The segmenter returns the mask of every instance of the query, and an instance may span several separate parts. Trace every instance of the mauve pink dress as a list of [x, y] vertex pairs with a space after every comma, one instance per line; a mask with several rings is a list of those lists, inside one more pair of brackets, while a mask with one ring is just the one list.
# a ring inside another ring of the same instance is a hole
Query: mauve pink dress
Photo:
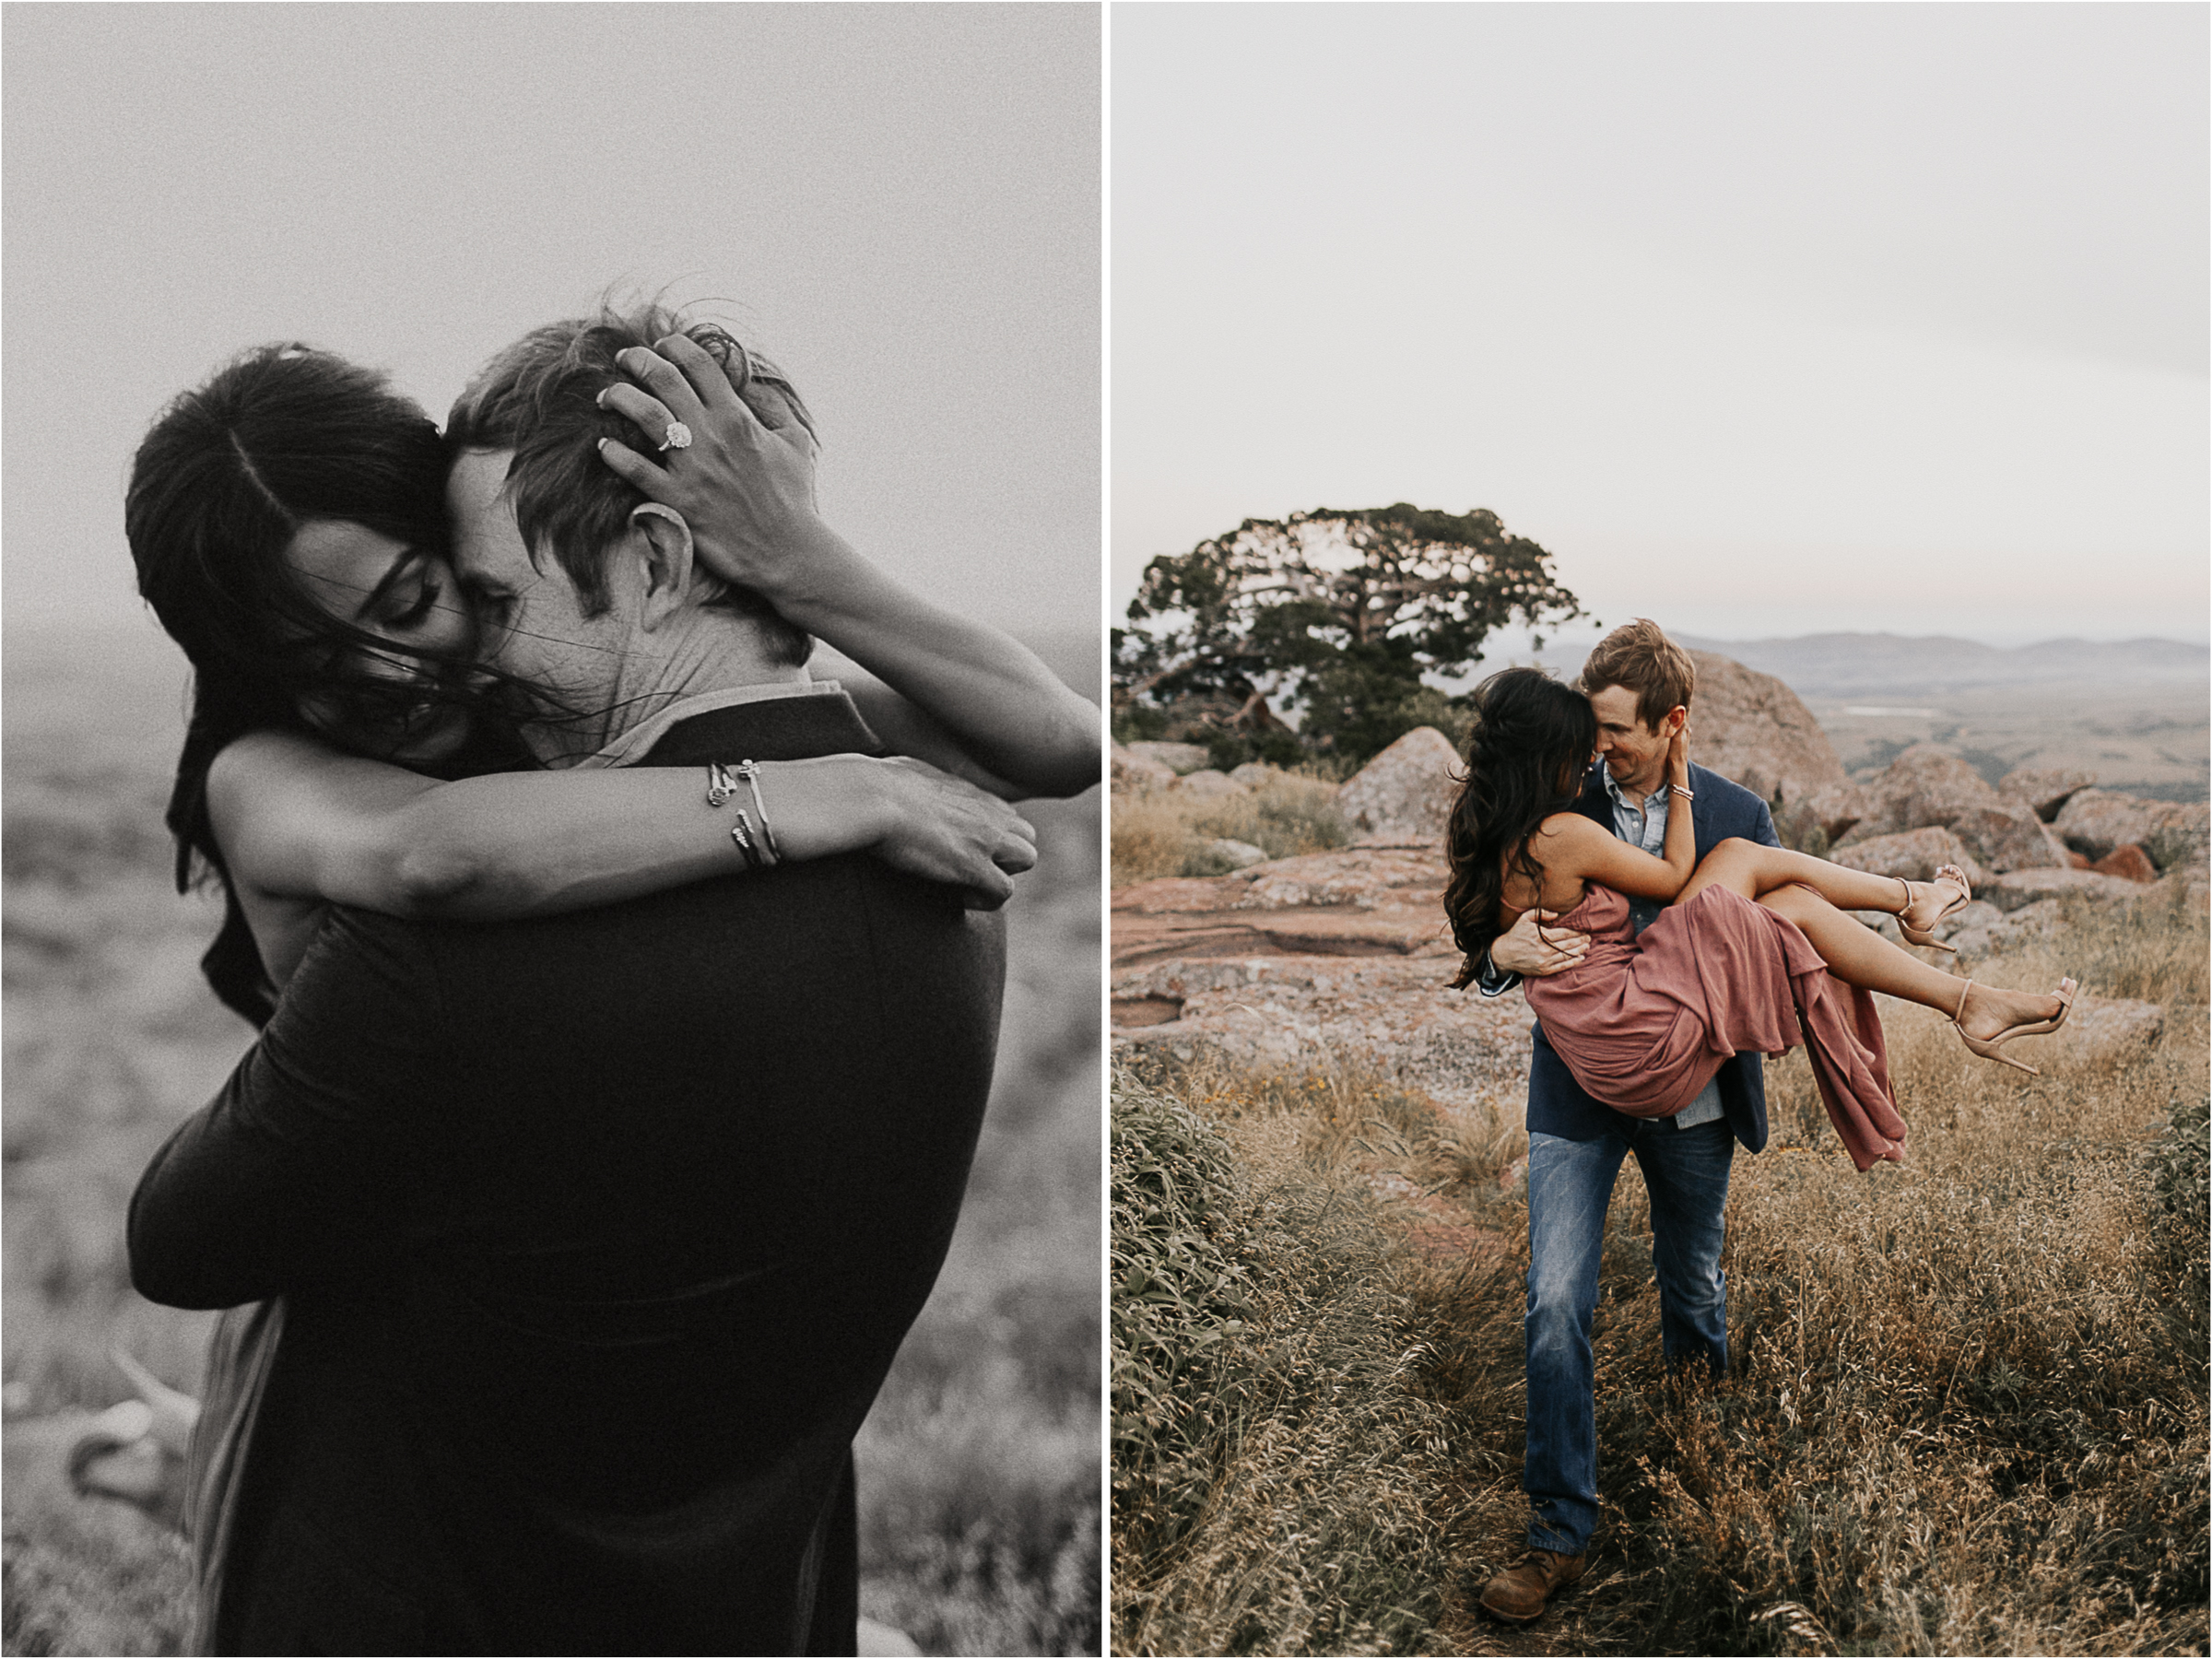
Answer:
[[1735, 892], [1714, 885], [1665, 910], [1640, 936], [1633, 932], [1625, 898], [1612, 889], [1590, 883], [1583, 898], [1559, 924], [1588, 934], [1591, 947], [1582, 964], [1557, 975], [1524, 981], [1524, 996], [1571, 1074], [1595, 1100], [1632, 1116], [1667, 1117], [1690, 1103], [1731, 1054], [1754, 1051], [1772, 1057], [1805, 1042], [1830, 1121], [1860, 1171], [1880, 1159], [1902, 1161], [1906, 1126], [1895, 1109], [1883, 1035], [1871, 994], [1835, 978], [1797, 925]]

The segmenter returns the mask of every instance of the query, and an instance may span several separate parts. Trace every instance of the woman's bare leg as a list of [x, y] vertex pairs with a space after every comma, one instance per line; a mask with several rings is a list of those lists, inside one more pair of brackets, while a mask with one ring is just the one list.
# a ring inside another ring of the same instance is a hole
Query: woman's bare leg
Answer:
[[1699, 865], [1675, 902], [1682, 902], [1708, 885], [1724, 885], [1750, 900], [1792, 884], [1811, 888], [1836, 908], [1898, 913], [1915, 890], [1933, 892], [1932, 884], [1906, 883], [1901, 877], [1870, 875], [1799, 853], [1731, 837], [1718, 844]]
[[1808, 886], [1791, 884], [1759, 894], [1756, 901], [1796, 924], [1836, 975], [1849, 983], [1922, 1004], [1958, 1019], [1968, 1035], [1985, 1041], [2013, 1026], [2055, 1018], [2061, 1008], [2058, 996], [2001, 990], [1976, 982], [1971, 1001], [1960, 1010], [1968, 981], [1926, 964], [1848, 915]]

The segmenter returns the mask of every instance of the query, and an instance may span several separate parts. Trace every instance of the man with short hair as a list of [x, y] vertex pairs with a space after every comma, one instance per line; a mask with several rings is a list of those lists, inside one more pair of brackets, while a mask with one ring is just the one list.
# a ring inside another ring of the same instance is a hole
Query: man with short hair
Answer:
[[[1530, 1253], [1525, 1326], [1527, 1391], [1524, 1488], [1533, 1505], [1524, 1554], [1487, 1583], [1479, 1602], [1489, 1613], [1521, 1624], [1540, 1616], [1549, 1596], [1582, 1578], [1598, 1513], [1592, 1334], [1606, 1210], [1621, 1161], [1632, 1153], [1649, 1193], [1664, 1355], [1671, 1367], [1702, 1359], [1713, 1377], [1724, 1375], [1727, 1359], [1724, 1281], [1720, 1265], [1728, 1178], [1735, 1141], [1756, 1154], [1767, 1140], [1761, 1056], [1749, 1053], [1730, 1058], [1702, 1092], [1672, 1118], [1633, 1118], [1597, 1102], [1576, 1083], [1537, 1025], [1532, 1026], [1527, 1182]], [[1669, 808], [1665, 765], [1669, 743], [1688, 722], [1697, 677], [1694, 663], [1653, 623], [1641, 618], [1608, 634], [1587, 658], [1579, 681], [1598, 717], [1597, 756], [1573, 808], [1654, 855], [1663, 847]], [[1543, 925], [1551, 917], [1532, 910], [1495, 941], [1476, 982], [1486, 996], [1574, 965], [1588, 947], [1585, 935]], [[1689, 772], [1698, 858], [1730, 836], [1779, 846], [1768, 806], [1750, 792], [1693, 763]], [[1631, 923], [1639, 933], [1660, 913], [1657, 900], [1630, 899]]]
[[[1021, 794], [1075, 793], [1099, 777], [1098, 713], [1013, 641], [896, 587], [812, 516], [812, 437], [796, 394], [728, 336], [647, 312], [541, 329], [494, 360], [453, 411], [451, 490], [459, 571], [487, 601], [493, 659], [559, 712], [529, 737], [555, 763], [697, 768], [703, 803], [742, 828], [748, 874], [527, 923], [452, 926], [337, 910], [255, 1046], [215, 1101], [171, 1138], [142, 1180], [130, 1218], [134, 1280], [156, 1300], [206, 1307], [283, 1294], [287, 1319], [238, 1497], [216, 1644], [219, 1652], [853, 1653], [858, 1606], [851, 1443], [948, 1247], [990, 1084], [1005, 966], [1000, 919], [963, 908], [961, 893], [860, 855], [778, 863], [774, 810], [739, 764], [898, 748]], [[668, 450], [700, 446], [700, 466], [618, 474], [601, 453], [650, 414]], [[812, 681], [808, 625], [894, 685]], [[750, 586], [712, 573], [700, 550], [758, 567]]]

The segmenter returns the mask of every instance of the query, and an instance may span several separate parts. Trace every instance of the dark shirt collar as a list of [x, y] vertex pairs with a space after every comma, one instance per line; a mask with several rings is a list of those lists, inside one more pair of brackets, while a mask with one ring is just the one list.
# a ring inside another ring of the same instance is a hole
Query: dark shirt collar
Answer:
[[813, 694], [755, 700], [714, 707], [676, 720], [636, 763], [644, 765], [675, 766], [716, 762], [794, 760], [846, 752], [882, 756], [885, 747], [865, 723], [848, 693], [836, 689]]

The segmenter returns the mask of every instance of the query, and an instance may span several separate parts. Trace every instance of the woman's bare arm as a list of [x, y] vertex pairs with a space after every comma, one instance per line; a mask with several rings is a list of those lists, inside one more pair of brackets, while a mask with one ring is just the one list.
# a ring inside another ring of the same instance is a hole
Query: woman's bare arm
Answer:
[[[1546, 819], [1531, 841], [1531, 851], [1545, 871], [1545, 899], [1563, 900], [1554, 908], [1566, 909], [1563, 896], [1575, 881], [1600, 884], [1628, 896], [1671, 900], [1689, 877], [1689, 869], [1636, 848], [1580, 813], [1564, 812]], [[1688, 822], [1688, 812], [1669, 812], [1667, 844], [1671, 853], [1677, 819]]]
[[1667, 774], [1672, 794], [1662, 855], [1656, 857], [1625, 841], [1580, 813], [1561, 812], [1546, 818], [1532, 841], [1532, 850], [1546, 870], [1547, 898], [1560, 897], [1554, 885], [1571, 877], [1599, 883], [1629, 896], [1672, 900], [1689, 880], [1696, 868], [1695, 830], [1688, 786], [1687, 732], [1677, 734], [1669, 747]]
[[886, 739], [1008, 797], [1075, 794], [1100, 780], [1102, 751], [1100, 711], [1060, 681], [1035, 654], [1003, 632], [900, 584], [846, 543], [814, 510], [814, 442], [803, 425], [762, 394], [765, 420], [712, 356], [680, 334], [624, 354], [623, 364], [652, 394], [626, 384], [609, 387], [604, 401], [657, 437], [673, 418], [690, 428], [692, 441], [657, 465], [618, 442], [602, 445], [606, 465], [653, 500], [677, 511], [690, 530], [700, 562], [720, 579], [759, 592], [785, 618], [861, 665], [911, 708], [904, 713], [880, 700], [863, 709]]
[[[735, 814], [707, 806], [702, 769], [659, 767], [495, 774], [444, 783], [394, 766], [343, 755], [302, 736], [263, 732], [234, 742], [216, 759], [208, 782], [211, 818], [235, 885], [267, 899], [342, 903], [403, 916], [497, 921], [581, 909], [745, 869], [747, 862], [728, 834]], [[782, 855], [794, 861], [866, 851], [906, 871], [964, 888], [976, 905], [995, 906], [1012, 892], [1007, 874], [1034, 864], [1034, 830], [1000, 800], [920, 763], [849, 755], [760, 765], [760, 786]]]

